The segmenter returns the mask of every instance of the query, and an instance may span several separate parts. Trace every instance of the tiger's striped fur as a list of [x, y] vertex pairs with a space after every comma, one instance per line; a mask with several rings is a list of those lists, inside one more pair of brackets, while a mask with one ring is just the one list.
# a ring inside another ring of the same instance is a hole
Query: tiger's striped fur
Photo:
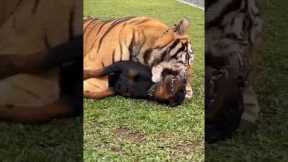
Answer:
[[[210, 100], [206, 100], [206, 109], [218, 109], [222, 112], [225, 112], [225, 107], [217, 107], [221, 104], [214, 100], [217, 95], [217, 89], [225, 89], [228, 87], [218, 87], [217, 82], [223, 78], [234, 80], [234, 84], [238, 85], [242, 95], [238, 98], [243, 104], [244, 111], [241, 118], [250, 122], [254, 123], [258, 116], [259, 110], [258, 102], [249, 80], [251, 69], [253, 68], [252, 55], [257, 49], [261, 41], [262, 22], [256, 2], [256, 0], [209, 0], [205, 2], [206, 4], [206, 30], [206, 48], [205, 52], [206, 64], [206, 69], [213, 69], [213, 74], [208, 78], [211, 89], [206, 90], [206, 98], [210, 98]], [[215, 107], [209, 107], [209, 105], [214, 105]]]
[[[170, 64], [169, 68], [179, 73], [179, 76], [186, 77], [186, 70], [191, 64], [193, 59], [193, 55], [191, 43], [186, 33], [190, 23], [185, 19], [181, 21], [175, 27], [171, 28], [160, 21], [149, 17], [128, 17], [105, 21], [89, 17], [84, 19], [84, 69], [99, 69], [114, 63], [115, 62], [123, 60], [129, 60], [148, 65], [152, 68], [153, 81], [158, 82], [162, 77], [162, 71], [169, 66], [162, 66], [165, 64]], [[108, 85], [106, 78], [95, 78], [84, 81], [84, 91], [100, 91], [106, 89]]]
[[[77, 60], [82, 53], [82, 1], [74, 0], [1, 0], [0, 11], [0, 60], [2, 67], [0, 71], [0, 120], [30, 123], [46, 122], [52, 119], [79, 114], [82, 110], [82, 94], [81, 77], [82, 61]], [[74, 75], [75, 71], [79, 73]]]
[[[21, 56], [36, 54], [51, 48], [68, 41], [77, 36], [82, 34], [82, 1], [74, 0], [52, 0], [48, 1], [42, 0], [2, 0], [0, 8], [0, 55], [23, 55]], [[0, 107], [3, 105], [28, 106], [41, 106], [49, 104], [56, 101], [60, 98], [59, 75], [58, 67], [50, 71], [43, 74], [19, 74], [0, 80]]]

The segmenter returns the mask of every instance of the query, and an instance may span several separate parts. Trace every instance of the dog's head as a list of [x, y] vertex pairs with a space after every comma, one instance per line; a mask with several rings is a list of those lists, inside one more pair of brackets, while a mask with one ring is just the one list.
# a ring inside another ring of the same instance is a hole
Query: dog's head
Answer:
[[185, 86], [186, 88], [186, 80], [184, 80], [178, 76], [173, 75], [169, 74], [170, 75], [167, 75], [159, 82], [154, 85], [153, 96], [154, 99], [159, 102], [162, 103], [168, 104], [170, 106], [174, 106], [172, 107], [179, 105], [184, 101], [186, 93]]
[[152, 74], [159, 74], [157, 75], [152, 75], [152, 80], [155, 84], [153, 92], [153, 95], [156, 100], [160, 102], [165, 103], [171, 106], [176, 106], [180, 104], [184, 101], [186, 93], [186, 90], [185, 90], [187, 82], [186, 70], [186, 66], [180, 63], [174, 62], [163, 62], [152, 68]]
[[184, 101], [186, 92], [185, 88], [186, 83], [185, 82], [187, 81], [184, 81], [178, 77], [172, 76], [174, 75], [169, 75], [163, 79], [157, 84], [156, 85], [156, 89], [154, 95], [155, 99], [160, 102], [167, 104], [170, 106], [175, 106], [179, 105]]

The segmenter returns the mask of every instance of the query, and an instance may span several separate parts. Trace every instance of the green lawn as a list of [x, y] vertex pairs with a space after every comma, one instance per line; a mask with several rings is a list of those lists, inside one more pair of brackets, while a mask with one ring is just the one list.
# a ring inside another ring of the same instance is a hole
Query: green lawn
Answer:
[[0, 161], [3, 162], [70, 162], [77, 162], [81, 161], [82, 157], [82, 147], [83, 142], [82, 138], [83, 136], [81, 119], [79, 118], [74, 119], [70, 119], [56, 120], [40, 125], [29, 125], [9, 123], [0, 122]]
[[257, 77], [257, 81], [255, 85], [257, 92], [259, 95], [259, 101], [262, 109], [258, 125], [258, 129], [251, 133], [238, 133], [233, 139], [213, 145], [210, 145], [206, 148], [205, 157], [209, 162], [256, 162], [268, 162], [272, 161], [281, 162], [288, 162], [288, 156], [287, 152], [288, 144], [288, 108], [288, 104], [287, 100], [288, 96], [288, 91], [287, 87], [288, 79], [288, 58], [287, 56], [288, 50], [287, 46], [288, 42], [288, 19], [287, 10], [288, 0], [282, 0], [274, 1], [272, 0], [261, 0], [261, 10], [264, 21], [264, 45], [257, 57], [260, 57], [260, 63], [256, 68], [258, 73]]
[[174, 0], [147, 0], [143, 1], [127, 0], [123, 1], [115, 0], [84, 0], [84, 16], [94, 16], [106, 19], [127, 16], [149, 16], [157, 18], [171, 25], [178, 22], [183, 16], [188, 17], [191, 21], [192, 27], [189, 32], [196, 55], [196, 60], [194, 66], [194, 74], [192, 83], [194, 90], [194, 96], [193, 100], [175, 108], [168, 107], [151, 102], [143, 100], [126, 99], [122, 97], [110, 97], [99, 101], [85, 100], [84, 127], [84, 158], [86, 162], [103, 161], [186, 161], [204, 161], [204, 120], [204, 57], [203, 53], [204, 49], [204, 11], [179, 3]]
[[[171, 108], [142, 100], [127, 99], [120, 97], [112, 97], [99, 101], [85, 100], [84, 129], [84, 158], [86, 162], [104, 161], [204, 161], [204, 143], [203, 138], [204, 134], [204, 89], [203, 85], [204, 71], [203, 55], [204, 45], [204, 14], [201, 10], [184, 5], [172, 0], [156, 0], [137, 1], [127, 0], [120, 2], [116, 0], [84, 0], [85, 16], [92, 15], [106, 19], [114, 17], [145, 15], [155, 17], [171, 25], [184, 16], [189, 17], [192, 21], [192, 27], [190, 33], [196, 56], [193, 81], [194, 99], [176, 108]], [[259, 100], [262, 108], [258, 128], [252, 133], [237, 133], [231, 140], [208, 146], [205, 152], [205, 159], [209, 161], [226, 162], [249, 161], [253, 162], [274, 161], [284, 162], [288, 160], [287, 148], [288, 120], [287, 100], [288, 94], [287, 86], [288, 78], [287, 49], [288, 39], [288, 16], [286, 12], [287, 0], [274, 1], [270, 0], [262, 0], [262, 11], [265, 22], [265, 31], [264, 46], [260, 53], [261, 63], [256, 67], [258, 71], [256, 89], [259, 94]], [[0, 161], [15, 162], [51, 162], [80, 161], [82, 150], [82, 126], [79, 118], [53, 121], [43, 125], [29, 125], [5, 123], [0, 123]]]

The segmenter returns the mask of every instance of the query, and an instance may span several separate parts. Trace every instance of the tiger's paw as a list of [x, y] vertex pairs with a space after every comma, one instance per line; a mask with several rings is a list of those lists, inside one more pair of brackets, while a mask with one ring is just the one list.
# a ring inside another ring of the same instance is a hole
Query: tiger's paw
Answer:
[[256, 122], [252, 122], [247, 120], [241, 119], [240, 123], [239, 124], [239, 131], [244, 134], [248, 134], [255, 133], [258, 128], [258, 126]]
[[186, 87], [186, 93], [185, 98], [189, 100], [192, 99], [193, 95], [193, 91], [190, 85], [189, 85], [187, 86]]

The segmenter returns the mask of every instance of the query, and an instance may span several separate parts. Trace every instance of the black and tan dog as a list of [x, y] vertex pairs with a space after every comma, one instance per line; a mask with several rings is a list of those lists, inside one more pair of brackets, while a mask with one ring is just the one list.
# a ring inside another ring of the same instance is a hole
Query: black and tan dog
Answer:
[[[181, 79], [171, 75], [162, 80], [158, 83], [154, 83], [152, 80], [152, 75], [150, 67], [136, 62], [128, 61], [120, 61], [102, 69], [96, 70], [84, 70], [84, 79], [96, 77], [101, 77], [108, 76], [109, 84], [109, 88], [106, 94], [98, 94], [100, 95], [90, 94], [96, 99], [102, 98], [107, 96], [107, 94], [114, 95], [118, 95], [135, 98], [140, 98], [145, 99], [154, 100], [158, 102], [167, 104], [170, 106], [176, 106], [182, 103], [185, 98], [185, 83]], [[85, 92], [87, 94], [94, 92]], [[167, 71], [163, 71], [163, 73], [167, 73]]]

